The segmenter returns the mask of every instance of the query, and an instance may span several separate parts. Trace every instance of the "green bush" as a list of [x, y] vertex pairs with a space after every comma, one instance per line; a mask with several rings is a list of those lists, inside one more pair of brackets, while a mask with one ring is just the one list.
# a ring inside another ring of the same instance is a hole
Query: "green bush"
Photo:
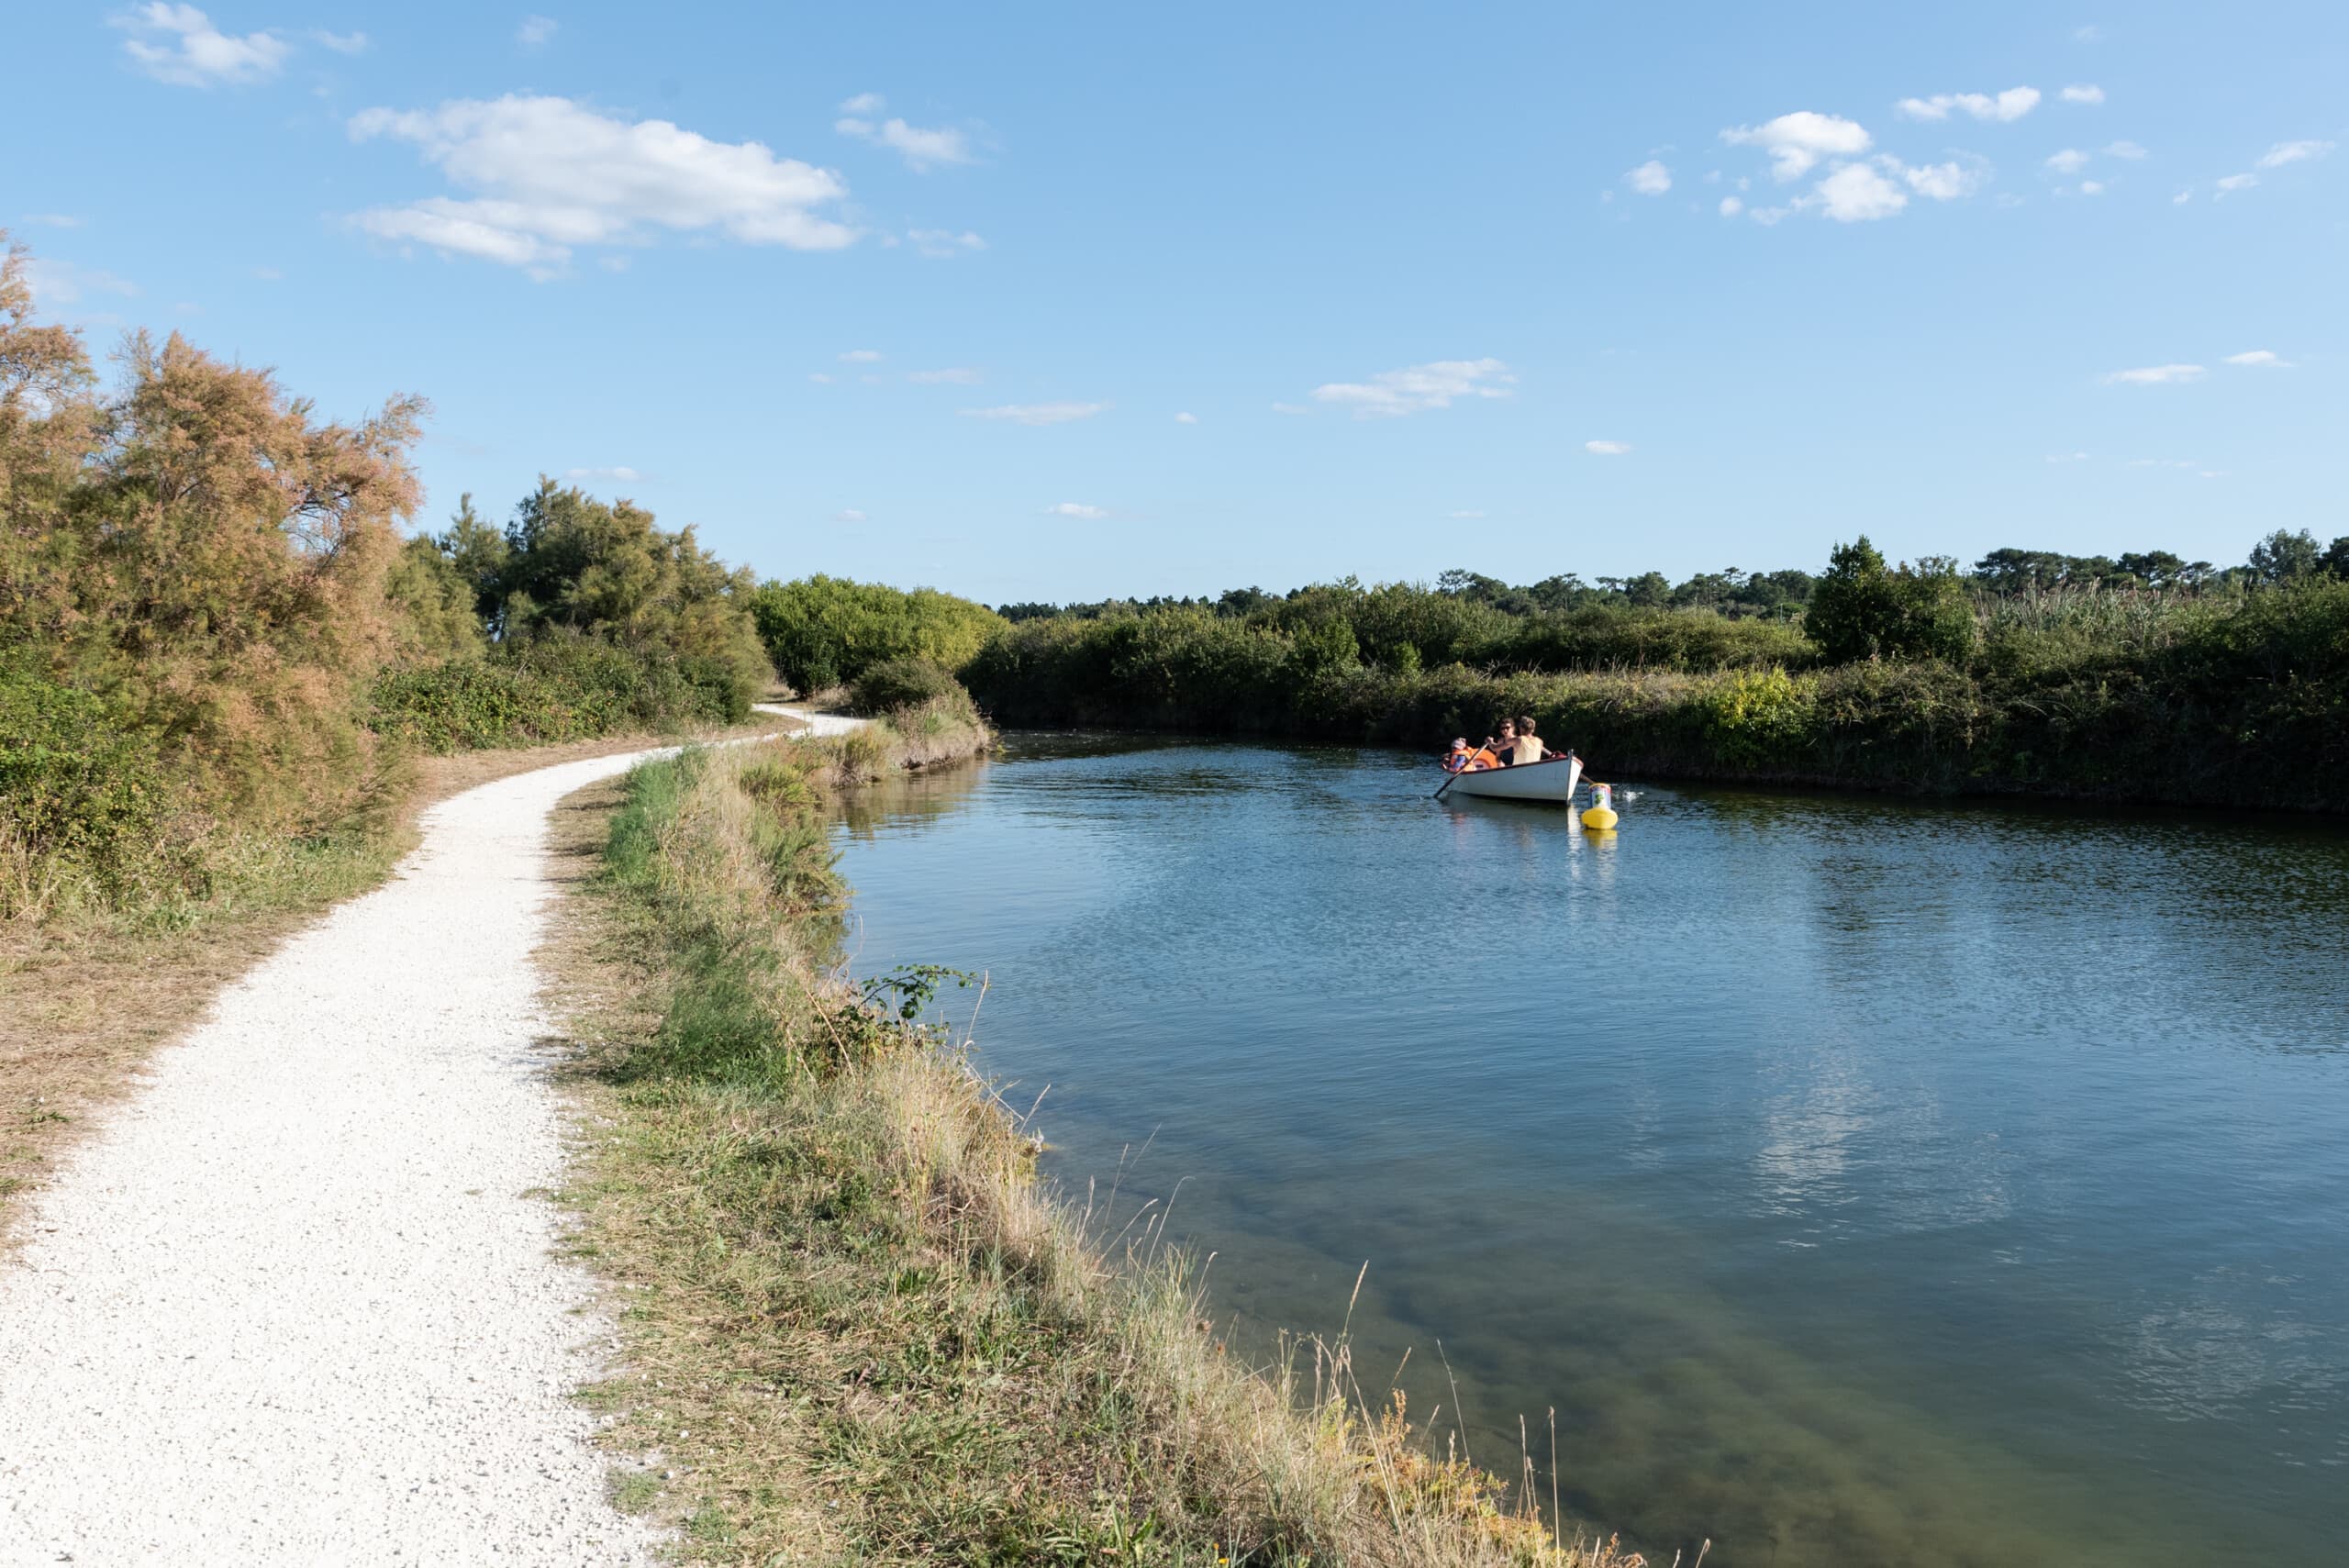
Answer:
[[177, 794], [163, 773], [156, 737], [133, 727], [131, 717], [100, 695], [57, 684], [21, 661], [0, 662], [0, 830], [36, 858], [66, 860], [104, 875], [153, 848]]
[[695, 724], [738, 722], [748, 716], [756, 691], [736, 662], [719, 658], [676, 657], [655, 650], [626, 647], [583, 635], [551, 634], [496, 647], [487, 658], [393, 670], [378, 681], [373, 696], [375, 726], [432, 752], [563, 741], [631, 730], [660, 730]]
[[958, 697], [967, 704], [969, 695], [948, 670], [926, 658], [901, 658], [874, 665], [858, 677], [851, 686], [850, 705], [854, 713], [878, 715], [940, 698]]
[[1874, 658], [1964, 660], [1973, 651], [1976, 619], [1954, 562], [1935, 557], [1889, 569], [1864, 534], [1851, 545], [1838, 546], [1831, 553], [1830, 570], [1818, 583], [1805, 617], [1804, 629], [1828, 661], [1838, 663]]
[[1720, 676], [1697, 699], [1704, 709], [1712, 742], [1724, 760], [1746, 767], [1764, 766], [1802, 755], [1812, 740], [1817, 717], [1816, 683], [1790, 676], [1782, 667], [1764, 671], [1741, 671]]
[[929, 589], [907, 591], [818, 575], [789, 583], [768, 582], [748, 596], [751, 613], [769, 658], [785, 680], [804, 693], [855, 682], [874, 665], [898, 659], [921, 658], [951, 670], [962, 667], [995, 634], [1008, 624], [983, 605]]

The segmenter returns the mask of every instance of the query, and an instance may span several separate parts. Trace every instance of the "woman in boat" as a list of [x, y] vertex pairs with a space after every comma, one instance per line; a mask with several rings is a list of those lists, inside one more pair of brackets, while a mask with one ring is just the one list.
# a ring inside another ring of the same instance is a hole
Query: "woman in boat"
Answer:
[[1499, 735], [1497, 739], [1488, 736], [1484, 743], [1484, 747], [1498, 758], [1497, 765], [1507, 767], [1514, 764], [1518, 736], [1516, 722], [1512, 717], [1504, 717], [1498, 723]]

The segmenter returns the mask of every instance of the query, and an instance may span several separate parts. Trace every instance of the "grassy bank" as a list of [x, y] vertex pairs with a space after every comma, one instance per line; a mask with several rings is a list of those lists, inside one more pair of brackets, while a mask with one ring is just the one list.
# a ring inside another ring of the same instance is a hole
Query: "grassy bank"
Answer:
[[1087, 724], [1331, 738], [1436, 748], [1454, 734], [1486, 735], [1502, 715], [1534, 714], [1552, 744], [1572, 744], [1606, 773], [2331, 811], [2349, 810], [2349, 582], [2323, 579], [2220, 598], [2096, 595], [1981, 600], [1955, 656], [1751, 662], [1742, 652], [1725, 668], [1689, 668], [1700, 640], [1681, 636], [1667, 664], [1520, 670], [1366, 662], [1353, 651], [1351, 629], [1294, 631], [1186, 609], [1028, 621], [994, 639], [965, 669], [964, 679], [991, 714], [1009, 724]]
[[833, 973], [841, 889], [824, 832], [830, 780], [911, 760], [901, 740], [879, 730], [853, 740], [702, 752], [638, 770], [618, 792], [597, 878], [559, 959], [568, 991], [601, 998], [583, 1017], [585, 1110], [597, 1136], [579, 1200], [584, 1243], [624, 1291], [627, 1373], [596, 1390], [619, 1451], [654, 1454], [653, 1468], [621, 1484], [622, 1499], [676, 1518], [691, 1561], [1230, 1564], [1609, 1564], [1624, 1559], [1567, 1546], [1357, 1383], [1344, 1345], [1308, 1345], [1267, 1375], [1237, 1365], [1208, 1327], [1198, 1275], [1143, 1217], [1119, 1232], [1049, 1197], [1034, 1177], [1036, 1142], [948, 1042], [903, 1020], [903, 989], [860, 995]]

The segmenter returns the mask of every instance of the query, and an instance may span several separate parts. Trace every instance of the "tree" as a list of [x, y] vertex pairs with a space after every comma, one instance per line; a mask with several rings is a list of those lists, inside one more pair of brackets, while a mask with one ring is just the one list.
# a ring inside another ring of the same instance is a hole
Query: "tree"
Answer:
[[2349, 535], [2332, 539], [2322, 559], [2322, 568], [2334, 576], [2349, 581]]
[[2311, 534], [2305, 528], [2295, 534], [2278, 529], [2254, 546], [2247, 562], [2253, 574], [2265, 583], [2280, 584], [2311, 574], [2321, 569], [2325, 555]]
[[1818, 581], [1804, 623], [1806, 632], [1831, 660], [1841, 662], [1875, 658], [1920, 658], [1963, 659], [1972, 651], [1975, 617], [1953, 561], [1932, 556], [1890, 570], [1865, 534], [1849, 545], [1838, 545], [1831, 553], [1829, 571]]

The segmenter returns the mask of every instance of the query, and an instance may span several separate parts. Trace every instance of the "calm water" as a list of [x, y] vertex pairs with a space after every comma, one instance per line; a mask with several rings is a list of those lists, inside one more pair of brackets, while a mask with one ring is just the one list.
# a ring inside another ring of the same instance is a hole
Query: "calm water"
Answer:
[[1384, 751], [1019, 738], [1004, 761], [878, 795], [842, 830], [861, 973], [918, 960], [989, 972], [980, 1057], [1021, 1106], [1041, 1090], [1054, 1174], [1075, 1191], [1128, 1165], [1119, 1207], [1176, 1189], [1174, 1229], [1212, 1251], [1215, 1305], [1242, 1328], [1334, 1329], [1363, 1262], [1370, 1273], [1353, 1327], [1367, 1370], [1402, 1358], [1415, 1412], [1455, 1403], [1435, 1357], [1449, 1357], [1476, 1458], [1515, 1474], [1522, 1414], [1545, 1473], [1553, 1407], [1570, 1510], [1665, 1553], [1711, 1537], [1713, 1564], [2071, 1564], [2337, 1561], [2349, 1440], [2349, 833], [2325, 826], [1645, 786], [1613, 837], [1587, 835], [1559, 810], [1430, 799], [1430, 765]]

